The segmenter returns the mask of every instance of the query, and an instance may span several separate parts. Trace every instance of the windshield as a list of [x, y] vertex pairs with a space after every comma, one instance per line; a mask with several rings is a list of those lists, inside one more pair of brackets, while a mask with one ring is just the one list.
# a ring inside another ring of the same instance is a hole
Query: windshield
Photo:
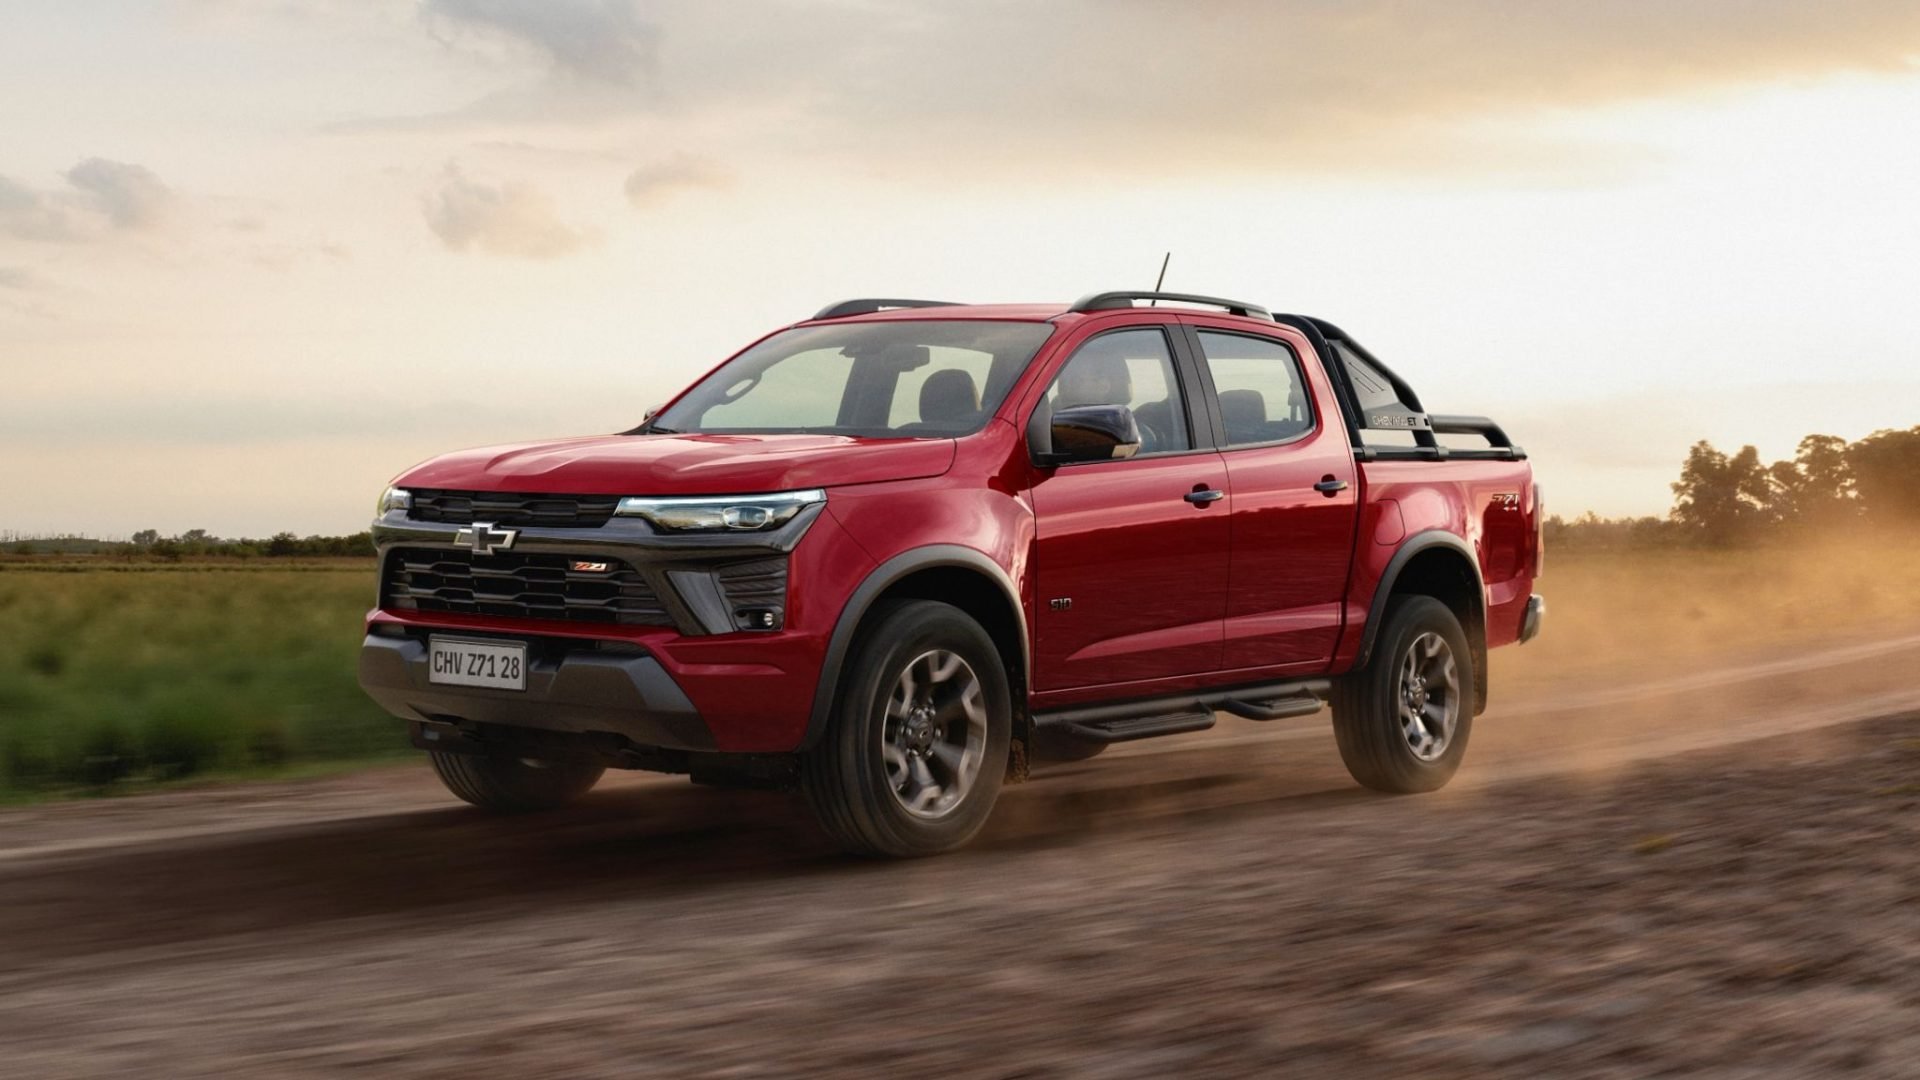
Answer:
[[660, 414], [644, 430], [654, 432], [730, 434], [811, 433], [883, 438], [954, 437], [980, 430], [1054, 328], [1049, 324], [1028, 322], [901, 320], [802, 327], [776, 334], [743, 353], [707, 377]]

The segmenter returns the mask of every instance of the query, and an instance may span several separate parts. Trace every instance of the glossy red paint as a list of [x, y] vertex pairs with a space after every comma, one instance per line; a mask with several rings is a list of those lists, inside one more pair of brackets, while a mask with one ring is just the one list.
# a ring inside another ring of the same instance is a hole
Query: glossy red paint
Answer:
[[[1308, 435], [1283, 444], [1223, 449], [1234, 497], [1229, 600], [1225, 614], [1222, 668], [1266, 668], [1277, 674], [1323, 671], [1331, 658], [1344, 622], [1343, 606], [1354, 546], [1359, 485], [1357, 471], [1332, 385], [1305, 337], [1290, 328], [1274, 326], [1250, 335], [1243, 319], [1182, 316], [1189, 325], [1281, 342], [1299, 359], [1316, 425]], [[1346, 484], [1344, 489], [1328, 493], [1315, 489], [1323, 480]]]
[[[1435, 530], [1457, 538], [1473, 551], [1485, 584], [1487, 645], [1513, 642], [1531, 590], [1537, 506], [1525, 461], [1355, 462], [1332, 381], [1308, 341], [1290, 328], [1255, 319], [1146, 308], [1073, 314], [1051, 305], [890, 310], [861, 320], [985, 318], [1051, 320], [1057, 328], [982, 431], [957, 439], [856, 439], [831, 436], [606, 436], [465, 451], [425, 462], [395, 479], [396, 485], [481, 491], [651, 495], [759, 493], [818, 487], [828, 491], [827, 506], [792, 553], [785, 626], [777, 632], [684, 635], [672, 629], [374, 610], [369, 621], [631, 642], [656, 657], [700, 712], [722, 751], [783, 753], [803, 744], [835, 636], [863, 584], [883, 564], [934, 546], [955, 546], [982, 554], [1012, 586], [1031, 652], [1024, 685], [1030, 711], [1310, 674], [1340, 675], [1355, 663], [1375, 595], [1396, 551]], [[1289, 443], [1052, 468], [1033, 466], [1024, 435], [1027, 419], [1065, 360], [1094, 333], [1136, 325], [1224, 329], [1284, 342], [1301, 358], [1318, 424], [1312, 434]], [[1202, 486], [1227, 497], [1201, 508], [1182, 497]], [[1001, 584], [980, 574], [974, 584], [982, 597], [1000, 597]], [[1328, 476], [1349, 486], [1329, 497], [1312, 486]]]
[[1189, 493], [1228, 489], [1227, 466], [1212, 450], [1058, 468], [1037, 479], [1031, 491], [1037, 524], [1034, 564], [1034, 688], [1050, 691], [1206, 672], [1221, 668], [1222, 618], [1227, 598], [1231, 497], [1205, 505], [1185, 501]]
[[822, 435], [714, 435], [600, 436], [464, 450], [439, 457], [405, 472], [393, 482], [402, 487], [583, 494], [658, 495], [746, 494], [937, 476], [949, 469], [955, 453], [953, 440], [881, 440]]
[[[1438, 531], [1460, 538], [1475, 555], [1483, 582], [1487, 617], [1487, 645], [1498, 646], [1517, 640], [1525, 607], [1532, 590], [1531, 555], [1534, 530], [1531, 469], [1526, 462], [1466, 461], [1424, 462], [1368, 462], [1362, 468], [1364, 491], [1359, 535], [1374, 539], [1358, 546], [1346, 600], [1347, 626], [1335, 654], [1333, 671], [1347, 671], [1358, 657], [1369, 609], [1386, 571], [1401, 546], [1425, 532]], [[1517, 507], [1505, 508], [1508, 497], [1519, 500]]]

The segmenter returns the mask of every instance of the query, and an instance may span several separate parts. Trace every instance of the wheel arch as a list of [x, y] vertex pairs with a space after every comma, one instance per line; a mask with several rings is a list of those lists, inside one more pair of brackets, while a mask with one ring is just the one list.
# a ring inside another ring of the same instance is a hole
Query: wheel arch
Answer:
[[1460, 536], [1442, 529], [1429, 529], [1406, 539], [1388, 563], [1370, 605], [1364, 636], [1355, 663], [1356, 670], [1367, 665], [1382, 628], [1387, 605], [1397, 595], [1427, 595], [1452, 608], [1467, 635], [1473, 661], [1476, 715], [1485, 710], [1488, 690], [1486, 631], [1486, 595], [1483, 577], [1472, 548]]
[[959, 545], [929, 545], [899, 553], [875, 568], [853, 592], [837, 620], [825, 654], [806, 731], [799, 748], [805, 750], [817, 744], [827, 728], [846, 660], [875, 606], [883, 600], [901, 598], [938, 600], [957, 607], [978, 621], [999, 648], [1006, 663], [1014, 709], [1013, 739], [1026, 741], [1026, 691], [1031, 652], [1025, 614], [1018, 590], [1006, 570], [983, 552]]

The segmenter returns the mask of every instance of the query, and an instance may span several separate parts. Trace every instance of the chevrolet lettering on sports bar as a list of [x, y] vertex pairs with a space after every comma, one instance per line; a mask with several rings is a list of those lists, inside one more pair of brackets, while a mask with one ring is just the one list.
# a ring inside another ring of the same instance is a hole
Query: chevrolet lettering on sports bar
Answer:
[[978, 832], [1004, 784], [1024, 780], [1032, 763], [1089, 760], [1114, 743], [1203, 730], [1224, 714], [1259, 723], [1329, 711], [1339, 752], [1357, 783], [1384, 792], [1431, 792], [1455, 774], [1490, 693], [1487, 652], [1540, 633], [1543, 502], [1525, 454], [1492, 419], [1429, 412], [1409, 383], [1332, 322], [1231, 299], [1160, 292], [1099, 292], [1070, 303], [975, 305], [900, 299], [845, 300], [759, 339], [623, 433], [452, 452], [396, 476], [375, 509], [380, 586], [359, 657], [361, 686], [408, 727], [454, 795], [497, 812], [554, 808], [588, 791], [608, 767], [686, 773], [699, 782], [797, 790], [826, 834], [851, 851], [907, 857], [954, 849]]

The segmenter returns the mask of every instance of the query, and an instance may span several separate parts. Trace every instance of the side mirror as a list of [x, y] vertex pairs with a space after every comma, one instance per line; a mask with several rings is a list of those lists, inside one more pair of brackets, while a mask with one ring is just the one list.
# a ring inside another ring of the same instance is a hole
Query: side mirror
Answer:
[[1043, 430], [1037, 423], [1033, 435], [1045, 434], [1046, 445], [1039, 445], [1039, 439], [1030, 439], [1034, 464], [1046, 467], [1077, 463], [1125, 459], [1133, 456], [1140, 449], [1141, 439], [1136, 421], [1131, 409], [1123, 405], [1098, 404], [1068, 407], [1052, 412], [1050, 421]]

